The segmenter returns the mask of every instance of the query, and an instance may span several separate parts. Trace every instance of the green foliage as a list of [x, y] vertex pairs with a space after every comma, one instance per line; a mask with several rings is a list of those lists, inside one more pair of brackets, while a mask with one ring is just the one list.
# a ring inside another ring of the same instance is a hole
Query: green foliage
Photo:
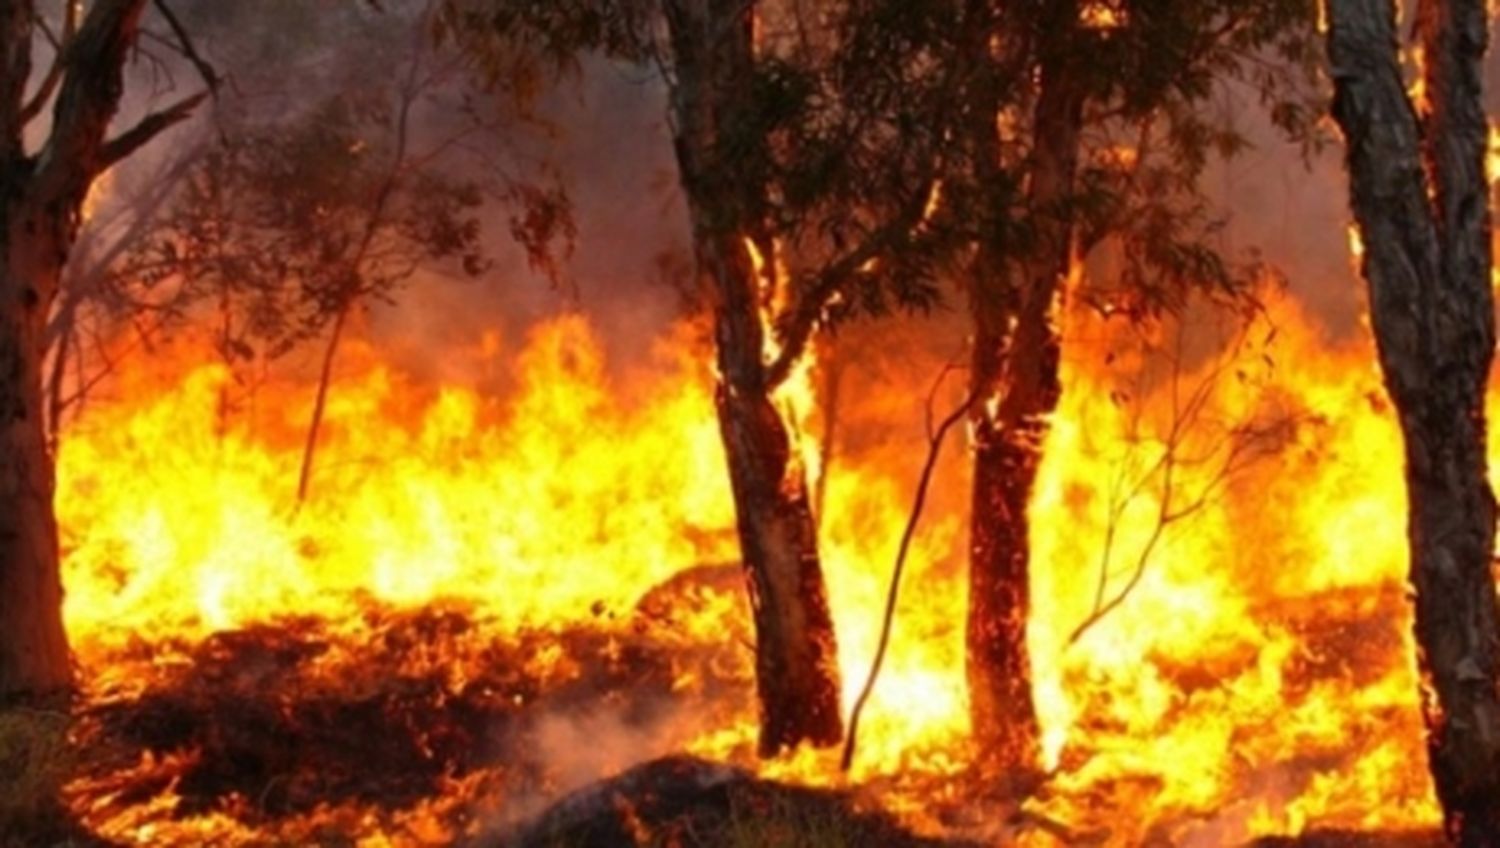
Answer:
[[[1324, 97], [1318, 75], [1320, 57], [1313, 0], [1101, 0], [1095, 3], [1036, 1], [1010, 3], [923, 0], [935, 21], [913, 28], [931, 41], [904, 48], [953, 68], [950, 78], [967, 94], [948, 129], [957, 149], [949, 154], [943, 213], [934, 226], [952, 230], [954, 244], [984, 245], [1013, 261], [1024, 261], [1037, 244], [1037, 227], [1047, 219], [1066, 218], [1075, 225], [1082, 254], [1111, 249], [1122, 272], [1112, 280], [1092, 281], [1082, 296], [1110, 310], [1140, 318], [1179, 307], [1194, 290], [1229, 299], [1244, 296], [1262, 270], [1254, 258], [1221, 256], [1218, 247], [1225, 220], [1214, 213], [1199, 184], [1209, 163], [1241, 154], [1251, 146], [1243, 131], [1239, 104], [1258, 99], [1286, 135], [1309, 150], [1321, 142], [1317, 123]], [[1026, 192], [1038, 151], [1058, 142], [1040, 135], [1033, 116], [1043, 78], [1064, 79], [1081, 94], [1083, 134], [1074, 191], [1062, 207], [1035, 208]], [[911, 7], [886, 13], [896, 20], [924, 20]]]
[[[212, 137], [172, 171], [182, 175], [167, 204], [153, 199], [108, 257], [103, 282], [90, 282], [88, 319], [109, 326], [145, 310], [169, 324], [201, 322], [212, 327], [223, 360], [233, 365], [277, 357], [321, 332], [355, 304], [390, 301], [419, 274], [478, 277], [490, 269], [482, 221], [499, 207], [510, 210], [510, 231], [535, 267], [559, 281], [560, 261], [575, 235], [569, 198], [544, 165], [530, 165], [511, 137], [529, 124], [522, 94], [496, 98], [480, 85], [482, 72], [469, 55], [434, 42], [434, 28], [441, 29], [437, 0], [319, 5], [271, 0], [248, 0], [214, 20], [206, 3], [189, 4], [184, 14], [212, 46], [229, 84], [215, 111]], [[147, 198], [166, 192], [149, 183], [126, 190]], [[259, 60], [275, 55], [275, 73], [266, 73]]]
[[[945, 149], [931, 93], [951, 102], [952, 94], [931, 77], [936, 64], [899, 60], [889, 52], [891, 38], [918, 47], [905, 32], [923, 10], [901, 13], [899, 4], [876, 4], [886, 17], [868, 17], [860, 4], [794, 4], [762, 21], [762, 44], [752, 68], [716, 119], [713, 167], [699, 168], [697, 194], [716, 200], [702, 223], [733, 228], [768, 249], [774, 244], [789, 275], [789, 307], [777, 323], [784, 340], [804, 337], [815, 324], [863, 311], [883, 311], [894, 305], [926, 307], [937, 300], [940, 261], [947, 253], [936, 248], [938, 233], [916, 227], [939, 175]], [[705, 82], [685, 79], [682, 50], [716, 49], [714, 45], [672, 44], [660, 2], [645, 0], [449, 0], [442, 30], [500, 79], [523, 67], [566, 73], [585, 52], [660, 70], [671, 87]], [[731, 29], [739, 7], [724, 5], [725, 29]], [[835, 288], [843, 296], [830, 304], [826, 295]]]
[[195, 166], [178, 198], [157, 224], [154, 237], [138, 245], [114, 270], [117, 292], [172, 290], [166, 307], [184, 315], [202, 304], [215, 310], [219, 351], [227, 362], [276, 357], [316, 334], [350, 304], [367, 298], [388, 299], [421, 268], [451, 267], [476, 276], [488, 267], [480, 245], [483, 194], [477, 182], [414, 166], [395, 126], [391, 99], [337, 97], [286, 123], [250, 128], [228, 136]]
[[637, 63], [649, 60], [653, 4], [648, 0], [443, 0], [433, 28], [440, 44], [455, 44], [472, 62], [480, 79], [491, 89], [518, 103], [529, 104], [556, 78], [576, 71], [579, 55], [592, 52]]
[[49, 336], [85, 376], [86, 337], [112, 338], [131, 325], [146, 335], [183, 326], [209, 327], [225, 362], [234, 365], [274, 358], [319, 333], [349, 304], [394, 300], [408, 283], [427, 275], [478, 277], [490, 269], [484, 220], [509, 215], [510, 230], [534, 266], [558, 281], [574, 235], [571, 206], [554, 173], [523, 149], [535, 124], [519, 95], [498, 97], [480, 84], [482, 71], [468, 54], [434, 42], [441, 0], [317, 3], [294, 0], [185, 0], [172, 6], [223, 82], [197, 137], [119, 169], [102, 206], [86, 223]]
[[[1123, 273], [1083, 295], [1112, 310], [1140, 317], [1179, 307], [1193, 290], [1231, 298], [1242, 296], [1260, 270], [1253, 258], [1223, 256], [1217, 248], [1222, 227], [1198, 185], [1213, 160], [1238, 155], [1250, 146], [1226, 100], [1258, 100], [1281, 130], [1309, 150], [1320, 142], [1319, 50], [1314, 0], [1103, 0], [1090, 4], [1049, 0], [846, 0], [836, 3], [757, 3], [761, 33], [753, 74], [738, 81], [731, 111], [722, 118], [708, 196], [734, 196], [750, 185], [759, 209], [727, 208], [727, 220], [764, 245], [777, 244], [792, 277], [791, 300], [802, 305], [779, 316], [781, 336], [795, 338], [810, 318], [821, 324], [862, 313], [932, 306], [942, 280], [964, 266], [978, 244], [1009, 261], [1024, 261], [1037, 244], [1037, 226], [1047, 216], [1069, 216], [1085, 251], [1113, 249]], [[533, 60], [561, 70], [586, 51], [661, 68], [671, 86], [683, 82], [661, 18], [663, 3], [644, 0], [449, 0], [444, 28], [484, 62], [500, 68], [532, 44]], [[1062, 208], [1031, 208], [1027, 192], [1036, 144], [1032, 117], [1042, 74], [1065, 75], [1081, 92], [1085, 130], [1075, 193]], [[935, 216], [921, 216], [938, 183], [943, 195]]]

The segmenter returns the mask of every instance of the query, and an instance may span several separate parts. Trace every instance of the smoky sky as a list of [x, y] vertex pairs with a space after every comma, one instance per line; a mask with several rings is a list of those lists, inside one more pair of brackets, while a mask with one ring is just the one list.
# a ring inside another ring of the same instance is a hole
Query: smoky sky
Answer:
[[[653, 70], [590, 58], [545, 91], [537, 110], [547, 128], [517, 126], [509, 142], [560, 177], [571, 201], [578, 232], [559, 283], [527, 265], [525, 254], [509, 239], [506, 207], [496, 203], [486, 210], [486, 240], [496, 265], [477, 281], [421, 276], [399, 294], [396, 304], [375, 307], [370, 331], [398, 339], [398, 356], [416, 359], [428, 341], [468, 340], [498, 330], [511, 350], [531, 324], [564, 311], [582, 309], [598, 328], [612, 362], [632, 359], [681, 315], [678, 294], [663, 280], [662, 257], [685, 261], [689, 233], [673, 157], [664, 81]], [[1284, 274], [1292, 291], [1336, 338], [1357, 329], [1364, 306], [1363, 288], [1350, 265], [1347, 235], [1348, 209], [1341, 141], [1330, 129], [1328, 145], [1312, 157], [1278, 135], [1253, 97], [1226, 94], [1224, 104], [1252, 144], [1233, 160], [1213, 163], [1203, 185], [1227, 223], [1222, 246], [1234, 255], [1253, 249]], [[202, 46], [243, 89], [253, 92], [277, 76], [278, 37], [251, 29], [261, 6], [267, 19], [318, 9], [274, 0], [239, 3]], [[192, 68], [169, 57], [139, 62], [132, 68], [121, 125], [194, 83]], [[316, 59], [295, 72], [313, 74], [306, 85], [291, 86], [273, 108], [294, 111], [296, 91], [325, 89], [350, 75], [336, 29], [309, 37], [298, 49]], [[152, 150], [121, 167], [115, 183], [126, 194], [183, 145], [209, 143], [222, 127], [206, 115], [193, 125], [167, 133]], [[185, 3], [190, 18], [213, 23], [228, 12], [216, 3]], [[1500, 82], [1500, 61], [1488, 64], [1492, 102]]]

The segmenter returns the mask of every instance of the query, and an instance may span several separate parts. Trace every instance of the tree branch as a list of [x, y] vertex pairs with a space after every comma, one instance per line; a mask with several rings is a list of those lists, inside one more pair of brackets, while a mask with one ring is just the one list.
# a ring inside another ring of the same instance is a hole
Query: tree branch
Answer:
[[146, 0], [98, 0], [90, 8], [64, 58], [64, 78], [53, 109], [53, 128], [39, 158], [36, 187], [42, 199], [72, 207], [81, 204], [94, 177], [103, 170], [101, 155], [108, 127], [117, 111], [124, 85], [122, 68], [137, 37], [139, 22]]
[[854, 280], [869, 263], [898, 248], [910, 239], [921, 225], [937, 182], [936, 177], [927, 179], [923, 191], [916, 193], [913, 199], [897, 218], [876, 230], [853, 250], [824, 267], [815, 277], [812, 284], [790, 309], [777, 319], [777, 331], [781, 345], [779, 354], [766, 370], [766, 386], [773, 389], [785, 381], [804, 352], [824, 310], [833, 298]]
[[923, 513], [928, 492], [947, 433], [959, 422], [966, 418], [975, 398], [973, 392], [947, 416], [935, 430], [931, 429], [932, 407], [936, 394], [953, 369], [951, 365], [944, 368], [929, 395], [926, 409], [929, 438], [928, 452], [919, 479], [912, 508], [902, 536], [887, 595], [879, 641], [868, 676], [852, 710], [840, 764], [841, 770], [849, 772], [856, 747], [860, 718], [875, 686], [886, 656], [893, 629], [901, 582], [911, 545]]
[[78, 4], [71, 0], [64, 0], [65, 13], [64, 26], [60, 36], [54, 34], [38, 16], [38, 23], [55, 51], [52, 64], [47, 75], [29, 102], [23, 107], [20, 117], [21, 126], [27, 125], [39, 115], [55, 93], [63, 78], [67, 54], [77, 30], [78, 16]]
[[183, 54], [195, 68], [203, 79], [209, 92], [217, 96], [220, 79], [213, 66], [201, 56], [180, 20], [167, 4], [165, 0], [154, 0], [154, 5], [167, 22], [178, 42], [178, 46]]
[[105, 144], [100, 155], [103, 168], [110, 167], [134, 153], [162, 132], [189, 118], [198, 105], [209, 96], [210, 91], [204, 91], [183, 99], [165, 109], [149, 114], [134, 126]]

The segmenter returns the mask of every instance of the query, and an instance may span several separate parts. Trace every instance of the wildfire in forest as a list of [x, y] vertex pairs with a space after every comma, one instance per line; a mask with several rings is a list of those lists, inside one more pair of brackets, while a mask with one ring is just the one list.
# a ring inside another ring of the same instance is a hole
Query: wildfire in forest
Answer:
[[[1491, 4], [1368, 2], [795, 2], [404, 0], [339, 4], [24, 0], [1, 8], [0, 306], [0, 844], [831, 848], [1110, 845], [1500, 844], [1500, 603], [1495, 592], [1495, 283], [1492, 221], [1500, 129], [1485, 124]], [[1343, 264], [1344, 229], [1369, 312], [1361, 324]]]
[[[829, 754], [754, 766], [753, 660], [727, 480], [698, 330], [686, 326], [658, 341], [648, 366], [610, 369], [587, 319], [567, 315], [514, 339], [489, 338], [445, 357], [467, 379], [426, 385], [366, 346], [350, 345], [331, 402], [312, 500], [297, 508], [294, 483], [312, 390], [294, 380], [242, 385], [191, 342], [130, 359], [61, 439], [59, 492], [69, 627], [87, 686], [82, 734], [93, 752], [66, 794], [87, 828], [126, 844], [230, 844], [356, 835], [363, 844], [444, 844], [497, 829], [584, 782], [674, 750], [743, 763], [794, 783], [841, 784]], [[1331, 341], [1292, 299], [1271, 296], [1265, 316], [1227, 341], [1161, 336], [1150, 347], [1081, 314], [1069, 320], [1064, 393], [1034, 504], [1033, 662], [1052, 777], [1006, 833], [1045, 844], [1061, 831], [1115, 843], [1227, 844], [1314, 829], [1432, 829], [1440, 818], [1424, 763], [1405, 583], [1400, 443], [1367, 340]], [[963, 517], [943, 507], [926, 516], [911, 560], [889, 660], [863, 726], [851, 781], [869, 801], [921, 830], [1002, 835], [954, 817], [965, 763]], [[880, 392], [844, 394], [845, 447], [829, 458], [820, 524], [848, 702], [863, 681], [923, 439], [921, 402], [941, 364], [916, 357], [909, 366], [849, 378], [881, 381]], [[962, 462], [951, 462], [936, 485], [962, 491]]]

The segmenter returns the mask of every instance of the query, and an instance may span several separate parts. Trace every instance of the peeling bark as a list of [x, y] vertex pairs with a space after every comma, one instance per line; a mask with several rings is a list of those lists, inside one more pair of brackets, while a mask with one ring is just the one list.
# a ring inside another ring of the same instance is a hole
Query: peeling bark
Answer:
[[1372, 321], [1385, 382], [1397, 410], [1404, 438], [1410, 561], [1430, 763], [1450, 838], [1466, 845], [1500, 845], [1500, 618], [1492, 572], [1497, 507], [1488, 482], [1484, 399], [1495, 343], [1489, 198], [1484, 166], [1488, 125], [1482, 104], [1481, 63], [1487, 48], [1487, 14], [1483, 0], [1421, 0], [1416, 31], [1425, 49], [1427, 102], [1420, 111], [1409, 101], [1401, 73], [1395, 8], [1391, 0], [1330, 0], [1329, 54], [1336, 91], [1333, 112], [1345, 135], [1352, 207], [1366, 246], [1362, 269], [1369, 286]]
[[835, 638], [817, 547], [816, 532], [805, 473], [794, 455], [788, 427], [772, 398], [777, 385], [769, 374], [765, 325], [761, 313], [761, 284], [744, 240], [763, 220], [764, 188], [733, 159], [738, 114], [754, 70], [751, 5], [739, 0], [671, 0], [663, 5], [670, 31], [675, 77], [672, 94], [678, 164], [693, 226], [697, 271], [713, 308], [719, 377], [716, 404], [732, 485], [743, 557], [756, 624], [757, 681], [761, 712], [760, 754], [771, 757], [804, 743], [835, 745], [842, 736]]

